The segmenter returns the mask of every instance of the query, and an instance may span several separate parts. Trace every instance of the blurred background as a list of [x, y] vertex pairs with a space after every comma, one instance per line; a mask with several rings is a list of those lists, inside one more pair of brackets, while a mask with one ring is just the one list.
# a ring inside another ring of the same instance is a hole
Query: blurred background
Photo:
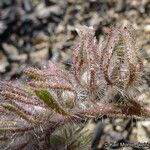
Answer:
[[[71, 57], [73, 50], [73, 46], [77, 37], [75, 26], [80, 25], [93, 26], [96, 32], [95, 35], [98, 40], [101, 40], [111, 25], [121, 24], [122, 25], [132, 25], [136, 31], [137, 41], [138, 46], [142, 53], [144, 65], [149, 67], [150, 57], [150, 0], [0, 0], [0, 80], [18, 80], [22, 75], [23, 69], [27, 66], [32, 66], [41, 67], [45, 65], [50, 58], [53, 62], [63, 63], [68, 67], [70, 66]], [[116, 142], [120, 140], [124, 142], [129, 141], [133, 143], [142, 142], [150, 142], [150, 121], [138, 121], [134, 119], [121, 119], [107, 118], [97, 127], [97, 131], [101, 131], [97, 139], [93, 140], [93, 149], [103, 149], [106, 141]], [[95, 124], [91, 121], [87, 126], [93, 131]], [[147, 81], [150, 82], [150, 74], [147, 74]], [[139, 149], [129, 147], [125, 149]], [[105, 123], [105, 127], [101, 125]]]

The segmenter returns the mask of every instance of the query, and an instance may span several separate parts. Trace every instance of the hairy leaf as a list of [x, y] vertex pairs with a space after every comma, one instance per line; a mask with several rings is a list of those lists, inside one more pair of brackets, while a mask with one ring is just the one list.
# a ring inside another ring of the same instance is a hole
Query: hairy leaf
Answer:
[[56, 112], [64, 116], [68, 116], [69, 115], [59, 104], [47, 90], [35, 90], [36, 95], [49, 107]]

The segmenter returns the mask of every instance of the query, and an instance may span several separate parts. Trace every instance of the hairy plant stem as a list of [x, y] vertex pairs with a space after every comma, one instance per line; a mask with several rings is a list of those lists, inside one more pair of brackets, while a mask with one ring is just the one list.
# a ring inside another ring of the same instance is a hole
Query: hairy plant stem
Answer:
[[[57, 120], [52, 121], [52, 119], [51, 118], [52, 123], [51, 121], [50, 125], [51, 134], [59, 127], [64, 125], [68, 123], [74, 122], [78, 123], [83, 120], [85, 119], [89, 119], [97, 117], [101, 117], [105, 115], [110, 116], [108, 117], [113, 117], [117, 118], [121, 117], [122, 118], [133, 118], [133, 117], [138, 119], [139, 118], [150, 118], [150, 107], [137, 107], [138, 103], [134, 102], [135, 105], [132, 106], [122, 105], [122, 107], [117, 106], [117, 105], [112, 106], [111, 104], [101, 103], [97, 104], [95, 107], [83, 110], [73, 110], [71, 115], [68, 117], [60, 116], [59, 119], [57, 115]], [[52, 125], [53, 123], [53, 126], [51, 126]]]

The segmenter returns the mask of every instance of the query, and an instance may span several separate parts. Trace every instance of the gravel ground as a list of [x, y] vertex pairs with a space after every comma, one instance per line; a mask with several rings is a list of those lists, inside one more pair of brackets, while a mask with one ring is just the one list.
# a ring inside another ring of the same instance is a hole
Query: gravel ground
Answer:
[[[150, 0], [75, 0], [0, 0], [0, 80], [18, 80], [22, 76], [22, 72], [26, 66], [32, 66], [41, 67], [46, 64], [49, 59], [50, 59], [57, 63], [65, 63], [68, 68], [73, 50], [74, 41], [78, 37], [75, 28], [79, 25], [93, 26], [96, 32], [95, 37], [100, 40], [101, 40], [107, 31], [108, 27], [112, 25], [120, 24], [124, 25], [131, 24], [136, 31], [137, 40], [138, 46], [141, 51], [146, 72], [150, 72], [150, 18]], [[107, 118], [100, 119], [96, 129], [100, 131], [99, 140], [92, 141], [93, 149], [111, 149], [110, 146], [106, 147], [105, 143], [118, 142], [126, 143], [128, 141], [132, 143], [145, 142], [150, 142], [150, 120], [121, 119]], [[150, 96], [148, 91], [142, 95], [144, 98], [144, 103], [147, 104], [150, 102]], [[86, 125], [93, 133], [93, 126], [97, 121], [91, 121]], [[146, 78], [148, 85], [150, 85], [150, 74], [147, 73]], [[142, 148], [135, 148], [127, 147], [124, 149], [135, 150], [142, 150]], [[119, 147], [114, 146], [114, 149]], [[118, 148], [121, 150], [124, 148]]]

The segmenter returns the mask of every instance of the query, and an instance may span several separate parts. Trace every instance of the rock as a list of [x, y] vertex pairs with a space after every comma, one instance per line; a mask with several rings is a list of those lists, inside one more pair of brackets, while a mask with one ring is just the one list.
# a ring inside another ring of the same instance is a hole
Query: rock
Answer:
[[145, 141], [145, 143], [148, 142], [149, 142], [149, 137], [150, 139], [149, 135], [150, 131], [149, 129], [150, 125], [150, 121], [139, 121], [141, 122], [137, 122], [137, 138], [138, 142], [144, 143]]
[[14, 62], [18, 62], [22, 63], [26, 61], [27, 59], [27, 54], [22, 54], [18, 55], [15, 55], [11, 57], [11, 61]]
[[144, 30], [146, 33], [150, 33], [150, 24], [144, 26]]
[[0, 73], [5, 73], [6, 71], [6, 67], [10, 66], [9, 65], [9, 63], [7, 62], [2, 62], [0, 65]]
[[15, 55], [18, 55], [18, 51], [17, 48], [16, 48], [12, 45], [6, 44], [8, 43], [3, 43], [2, 46], [3, 44], [3, 48], [4, 48], [6, 53], [11, 57]]
[[31, 1], [29, 0], [23, 0], [23, 7], [26, 12], [30, 12], [32, 9]]
[[125, 11], [127, 4], [126, 5], [126, 0], [119, 0], [117, 4], [116, 2], [116, 12], [121, 12]]
[[7, 28], [5, 24], [3, 23], [5, 22], [0, 21], [0, 34], [2, 34], [5, 30]]
[[45, 8], [43, 4], [40, 5], [42, 6], [37, 7], [36, 13], [37, 17], [43, 19], [41, 18], [46, 18], [50, 16], [52, 14], [58, 15], [58, 16], [62, 15], [63, 11], [61, 10], [60, 6], [56, 5], [50, 6]]
[[44, 61], [45, 59], [45, 61], [48, 60], [48, 52], [49, 52], [48, 48], [45, 47], [44, 49], [33, 52], [30, 53], [29, 56], [32, 62], [35, 63], [39, 63], [40, 61], [40, 63]]
[[58, 62], [60, 60], [61, 56], [59, 52], [55, 52], [54, 54], [53, 52], [53, 55], [51, 59], [52, 62]]
[[7, 59], [0, 51], [0, 73], [5, 73], [6, 71], [6, 69], [9, 65], [8, 61], [7, 63]]

